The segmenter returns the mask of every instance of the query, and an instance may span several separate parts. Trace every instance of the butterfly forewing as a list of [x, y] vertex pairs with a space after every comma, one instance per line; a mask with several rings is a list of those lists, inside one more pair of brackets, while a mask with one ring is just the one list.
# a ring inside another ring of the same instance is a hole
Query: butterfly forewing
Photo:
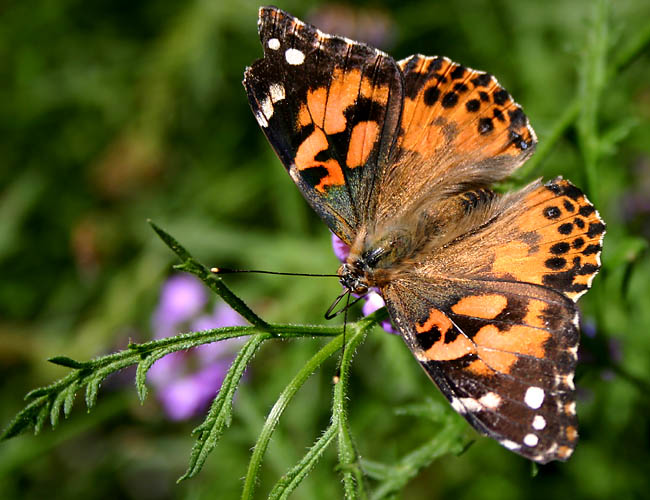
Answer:
[[259, 33], [264, 49], [264, 58], [257, 61], [246, 70], [244, 82], [252, 108], [262, 129], [304, 196], [335, 233], [350, 244], [357, 229], [369, 216], [373, 188], [380, 171], [388, 160], [396, 135], [402, 103], [402, 79], [395, 61], [389, 56], [377, 50], [345, 38], [327, 35], [278, 9], [264, 7], [260, 9]]

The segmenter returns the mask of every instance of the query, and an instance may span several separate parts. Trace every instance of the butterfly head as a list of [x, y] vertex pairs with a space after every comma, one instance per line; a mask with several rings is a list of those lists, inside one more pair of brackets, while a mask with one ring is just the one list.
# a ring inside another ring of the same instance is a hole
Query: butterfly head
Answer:
[[341, 285], [346, 289], [355, 294], [363, 296], [363, 295], [367, 294], [370, 284], [368, 280], [367, 273], [356, 263], [350, 263], [346, 262], [339, 267], [338, 272]]

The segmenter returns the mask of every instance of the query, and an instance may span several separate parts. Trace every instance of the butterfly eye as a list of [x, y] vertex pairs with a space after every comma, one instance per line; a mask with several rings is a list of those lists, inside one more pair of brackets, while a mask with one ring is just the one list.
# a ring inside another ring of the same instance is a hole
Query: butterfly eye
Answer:
[[382, 258], [386, 253], [386, 249], [382, 247], [372, 248], [372, 249], [368, 250], [362, 254], [362, 261], [365, 266], [371, 268], [375, 267]]

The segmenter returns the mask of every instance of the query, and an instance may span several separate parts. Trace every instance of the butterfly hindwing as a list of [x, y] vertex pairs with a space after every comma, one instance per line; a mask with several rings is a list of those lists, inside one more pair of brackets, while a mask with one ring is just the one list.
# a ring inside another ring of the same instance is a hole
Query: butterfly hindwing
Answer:
[[391, 57], [377, 50], [345, 38], [330, 36], [278, 9], [261, 7], [258, 30], [264, 49], [264, 58], [257, 61], [246, 70], [244, 82], [251, 106], [262, 129], [306, 199], [336, 234], [349, 244], [357, 228], [367, 217], [374, 185], [381, 170], [388, 160], [396, 135], [402, 102], [402, 82], [398, 67]]
[[495, 225], [494, 231], [507, 231], [513, 238], [494, 249], [494, 259], [490, 271], [492, 275], [506, 278], [513, 276], [519, 280], [543, 285], [558, 291], [575, 301], [588, 290], [601, 265], [600, 255], [606, 226], [593, 206], [579, 189], [564, 179], [557, 178], [527, 193], [518, 205], [512, 205]]
[[545, 463], [551, 460], [565, 460], [570, 456], [577, 440], [577, 422], [575, 414], [575, 390], [573, 378], [577, 356], [578, 335], [575, 304], [560, 293], [533, 284], [463, 280], [430, 282], [406, 278], [391, 283], [383, 291], [391, 315], [408, 345], [427, 373], [443, 392], [454, 408], [480, 432], [493, 438], [509, 449], [538, 462]]

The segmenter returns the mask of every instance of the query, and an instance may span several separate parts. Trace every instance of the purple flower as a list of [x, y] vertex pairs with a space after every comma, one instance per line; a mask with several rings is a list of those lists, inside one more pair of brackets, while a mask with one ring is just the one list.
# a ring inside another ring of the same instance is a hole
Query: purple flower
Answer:
[[162, 338], [172, 335], [179, 325], [188, 321], [202, 310], [208, 299], [206, 291], [199, 279], [191, 275], [185, 274], [174, 274], [164, 284], [161, 291], [160, 299], [153, 316], [152, 323], [156, 338]]
[[345, 262], [349, 254], [350, 250], [349, 246], [344, 242], [336, 235], [332, 232], [332, 242], [333, 250], [335, 255], [341, 262]]
[[[364, 303], [362, 307], [362, 312], [365, 317], [385, 306], [385, 303], [379, 291], [373, 288], [363, 297]], [[332, 232], [332, 244], [335, 255], [341, 262], [345, 262], [350, 252], [349, 246], [334, 234]], [[389, 319], [381, 322], [382, 328], [389, 333], [397, 334], [398, 333], [393, 327]]]
[[[188, 351], [172, 353], [157, 361], [148, 372], [148, 380], [156, 389], [158, 398], [168, 416], [174, 420], [188, 419], [204, 410], [217, 393], [237, 350], [243, 342], [241, 339], [230, 339], [201, 346]], [[201, 281], [190, 275], [174, 275], [163, 285], [160, 300], [152, 319], [155, 338], [162, 338], [176, 333], [181, 329], [197, 331], [229, 326], [244, 325], [244, 320], [225, 303], [217, 303], [211, 312], [204, 312], [208, 299]]]

